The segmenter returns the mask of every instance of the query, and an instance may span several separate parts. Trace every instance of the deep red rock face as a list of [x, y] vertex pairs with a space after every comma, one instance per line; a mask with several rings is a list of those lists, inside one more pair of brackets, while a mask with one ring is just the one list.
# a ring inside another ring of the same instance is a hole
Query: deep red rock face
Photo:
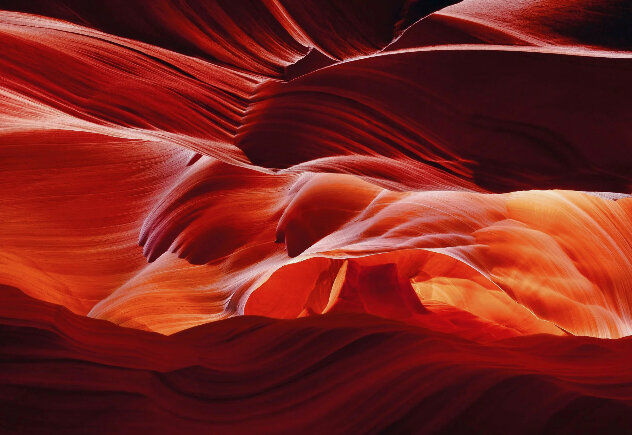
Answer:
[[462, 0], [181, 0], [88, 2], [76, 0], [0, 1], [0, 433], [632, 433], [632, 136], [632, 10], [625, 0]]

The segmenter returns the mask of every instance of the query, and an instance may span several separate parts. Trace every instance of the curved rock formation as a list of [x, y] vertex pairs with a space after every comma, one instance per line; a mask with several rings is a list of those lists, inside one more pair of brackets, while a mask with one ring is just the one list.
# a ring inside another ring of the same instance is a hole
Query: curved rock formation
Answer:
[[212, 0], [131, 0], [94, 3], [77, 0], [0, 1], [0, 433], [622, 433], [630, 431], [632, 303], [632, 106], [630, 10], [624, 1], [478, 0]]

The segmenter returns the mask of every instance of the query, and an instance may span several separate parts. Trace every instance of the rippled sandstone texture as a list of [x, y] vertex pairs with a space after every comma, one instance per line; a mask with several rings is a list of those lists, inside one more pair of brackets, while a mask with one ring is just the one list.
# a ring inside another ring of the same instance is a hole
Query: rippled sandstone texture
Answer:
[[0, 431], [11, 433], [297, 433], [607, 433], [632, 431], [630, 373], [632, 322], [632, 95], [631, 10], [625, 1], [370, 0], [122, 1], [37, 0], [0, 2], [0, 424]]

